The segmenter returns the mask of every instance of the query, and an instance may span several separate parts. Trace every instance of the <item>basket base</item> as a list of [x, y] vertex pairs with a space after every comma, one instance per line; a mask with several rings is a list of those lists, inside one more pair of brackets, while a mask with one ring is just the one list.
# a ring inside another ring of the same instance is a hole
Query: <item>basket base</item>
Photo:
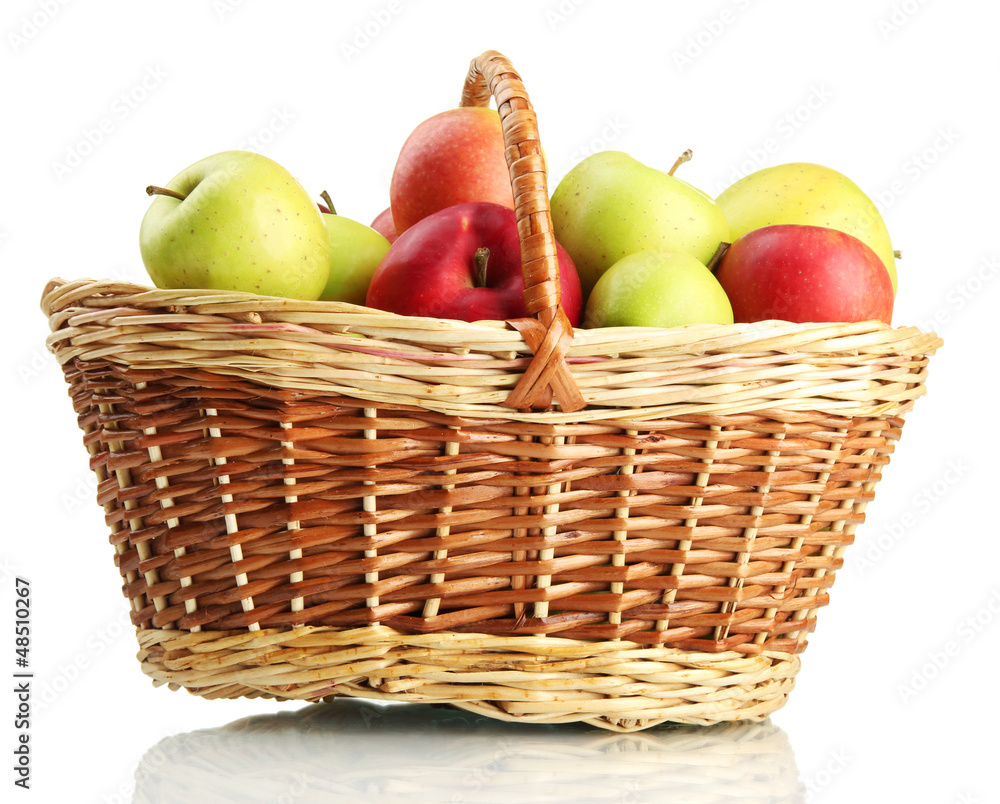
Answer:
[[147, 629], [137, 631], [142, 669], [158, 685], [165, 684], [207, 698], [267, 697], [282, 700], [316, 701], [339, 696], [374, 699], [446, 704], [501, 720], [540, 723], [584, 722], [613, 731], [636, 731], [666, 722], [706, 725], [729, 721], [762, 721], [785, 703], [801, 663], [799, 656], [771, 651], [749, 656], [737, 653], [701, 653], [621, 641], [590, 642], [556, 637], [503, 637], [466, 633], [404, 634], [383, 625], [346, 630], [320, 627], [288, 629], [194, 632]]

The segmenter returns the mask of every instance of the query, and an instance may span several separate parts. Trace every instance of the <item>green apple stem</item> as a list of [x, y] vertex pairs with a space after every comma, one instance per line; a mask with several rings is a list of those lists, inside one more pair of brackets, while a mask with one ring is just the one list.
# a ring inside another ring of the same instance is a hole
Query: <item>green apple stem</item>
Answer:
[[475, 264], [475, 287], [487, 287], [487, 267], [490, 254], [489, 248], [485, 247], [480, 247], [475, 252], [473, 256]]
[[668, 172], [668, 174], [672, 176], [677, 169], [683, 164], [691, 159], [693, 155], [692, 149], [686, 149], [677, 159]]
[[147, 195], [162, 195], [172, 197], [182, 201], [185, 200], [186, 196], [170, 189], [152, 185], [146, 187], [146, 191]]
[[320, 197], [324, 200], [331, 214], [337, 214], [333, 203], [328, 191], [324, 190], [320, 193]]
[[708, 269], [714, 273], [714, 272], [726, 251], [727, 251], [731, 244], [726, 242], [721, 242], [714, 254], [707, 264]]

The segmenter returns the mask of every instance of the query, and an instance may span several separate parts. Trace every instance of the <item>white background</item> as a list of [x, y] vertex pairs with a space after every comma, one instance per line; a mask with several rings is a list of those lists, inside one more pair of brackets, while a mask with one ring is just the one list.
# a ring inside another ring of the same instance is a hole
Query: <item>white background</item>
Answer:
[[[410, 801], [545, 800], [644, 801], [785, 801], [789, 772], [804, 801], [1000, 802], [996, 772], [1000, 551], [995, 514], [995, 318], [997, 287], [997, 5], [969, 0], [846, 0], [827, 2], [726, 0], [697, 4], [582, 0], [488, 3], [393, 0], [359, 3], [6, 1], [0, 22], [0, 76], [3, 114], [0, 185], [0, 258], [7, 305], [3, 320], [4, 527], [0, 577], [0, 669], [14, 673], [14, 586], [19, 575], [32, 583], [33, 789], [13, 787], [13, 680], [0, 682], [0, 785], [3, 801], [199, 801], [389, 801], [398, 790]], [[664, 169], [688, 146], [695, 152], [682, 175], [713, 194], [750, 169], [790, 161], [815, 161], [843, 171], [879, 201], [902, 259], [895, 321], [935, 328], [947, 342], [932, 362], [927, 396], [919, 400], [806, 652], [797, 687], [766, 730], [653, 732], [626, 738], [575, 729], [518, 731], [475, 722], [476, 740], [441, 720], [440, 710], [416, 709], [409, 728], [381, 728], [393, 718], [347, 708], [354, 725], [312, 729], [277, 715], [299, 707], [263, 701], [213, 702], [151, 686], [141, 672], [80, 436], [60, 373], [44, 346], [47, 325], [37, 303], [48, 278], [113, 277], [146, 282], [136, 244], [147, 184], [162, 183], [202, 156], [233, 147], [256, 148], [285, 165], [314, 193], [329, 189], [341, 213], [368, 222], [385, 206], [390, 172], [401, 142], [417, 122], [456, 103], [469, 60], [487, 48], [503, 51], [521, 72], [536, 108], [551, 169], [550, 190], [573, 163], [597, 148], [616, 148]], [[263, 717], [238, 737], [216, 730], [250, 715]]]

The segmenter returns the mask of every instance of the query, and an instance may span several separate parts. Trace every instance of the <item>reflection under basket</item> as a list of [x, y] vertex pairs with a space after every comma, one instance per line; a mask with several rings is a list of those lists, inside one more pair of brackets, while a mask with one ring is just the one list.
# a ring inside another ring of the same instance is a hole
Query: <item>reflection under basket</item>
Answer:
[[165, 739], [146, 752], [136, 772], [135, 804], [178, 804], [194, 801], [216, 804], [288, 800], [303, 804], [334, 801], [395, 802], [601, 802], [682, 801], [703, 804], [738, 802], [745, 804], [800, 804], [805, 794], [787, 735], [768, 721], [699, 727], [678, 725], [662, 726], [638, 734], [620, 735], [584, 726], [508, 725], [478, 715], [425, 705], [388, 705], [346, 700], [312, 705], [291, 713], [253, 717], [219, 728], [179, 734]]

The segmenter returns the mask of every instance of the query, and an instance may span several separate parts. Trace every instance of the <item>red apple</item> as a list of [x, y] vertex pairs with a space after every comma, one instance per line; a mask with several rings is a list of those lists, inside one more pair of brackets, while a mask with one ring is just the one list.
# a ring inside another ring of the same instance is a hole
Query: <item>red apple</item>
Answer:
[[893, 309], [893, 292], [891, 278], [883, 262], [871, 248], [856, 237], [834, 229], [810, 225], [779, 224], [758, 228], [738, 237], [723, 254], [716, 269], [716, 276], [730, 298], [736, 323], [775, 319], [797, 322], [848, 322], [874, 320], [890, 323]]
[[394, 242], [398, 235], [392, 216], [391, 208], [386, 207], [373, 221], [369, 226], [384, 236], [390, 243]]
[[419, 220], [434, 212], [457, 204], [469, 202], [490, 202], [513, 208], [513, 194], [499, 115], [495, 109], [480, 107], [459, 107], [434, 115], [418, 125], [404, 142], [393, 171], [390, 184], [390, 208], [397, 232], [402, 233]]
[[[371, 279], [366, 302], [367, 306], [400, 314], [471, 321], [516, 319], [528, 316], [523, 297], [524, 288], [518, 231], [514, 210], [488, 202], [473, 202], [452, 206], [431, 214], [402, 233], [392, 245]], [[571, 324], [578, 325], [582, 315], [583, 299], [578, 273], [569, 255], [557, 244], [562, 305]]]

